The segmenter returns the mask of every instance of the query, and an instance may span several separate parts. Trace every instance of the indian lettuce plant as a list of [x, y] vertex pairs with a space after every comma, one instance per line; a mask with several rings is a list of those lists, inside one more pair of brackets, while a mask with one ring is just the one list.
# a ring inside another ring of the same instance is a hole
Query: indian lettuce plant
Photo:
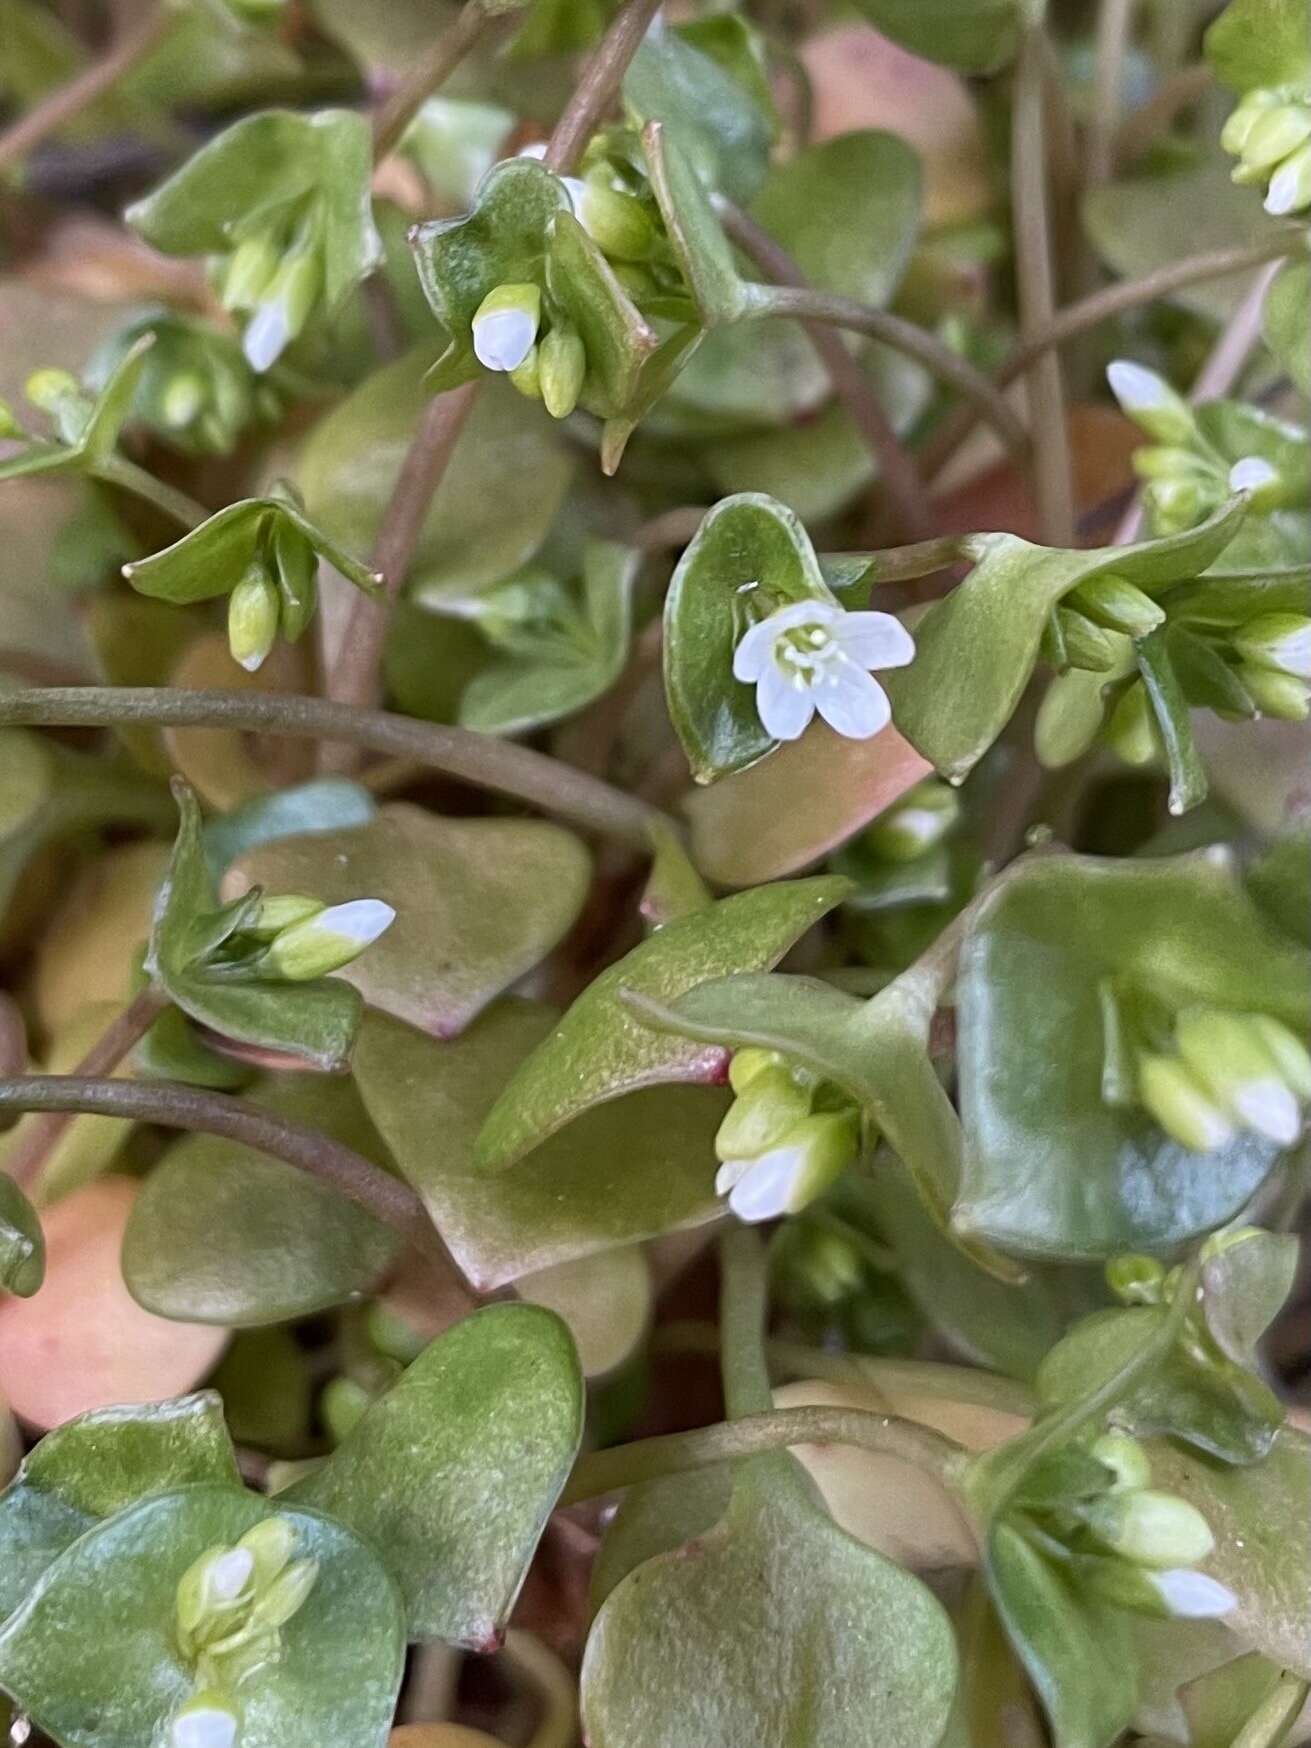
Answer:
[[1304, 0], [387, 0], [0, 0], [0, 1732], [20, 1748], [1288, 1748], [1311, 1741], [1311, 1369], [1306, 1272], [1311, 1001], [1311, 27]]

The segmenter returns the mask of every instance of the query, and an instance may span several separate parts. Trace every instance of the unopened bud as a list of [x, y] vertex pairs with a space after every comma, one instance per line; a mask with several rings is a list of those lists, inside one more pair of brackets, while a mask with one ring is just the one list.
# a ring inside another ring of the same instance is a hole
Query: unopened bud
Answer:
[[1150, 1462], [1142, 1445], [1129, 1434], [1113, 1429], [1097, 1438], [1091, 1446], [1091, 1453], [1095, 1459], [1111, 1470], [1115, 1478], [1113, 1484], [1113, 1490], [1138, 1489], [1150, 1486], [1151, 1476]]
[[520, 365], [509, 373], [509, 379], [518, 392], [528, 399], [537, 400], [542, 399], [540, 347], [534, 344]]
[[854, 1108], [848, 1111], [823, 1113], [804, 1118], [791, 1129], [782, 1143], [751, 1160], [727, 1160], [715, 1180], [718, 1194], [728, 1193], [729, 1207], [738, 1218], [752, 1224], [800, 1211], [825, 1191], [857, 1155], [860, 1121]]
[[205, 405], [207, 398], [205, 379], [196, 371], [180, 371], [170, 378], [161, 396], [160, 413], [163, 424], [173, 430], [184, 430], [193, 423]]
[[1111, 389], [1124, 412], [1145, 432], [1158, 442], [1168, 444], [1187, 444], [1197, 428], [1192, 410], [1164, 378], [1146, 367], [1128, 360], [1116, 360], [1108, 366], [1107, 377]]
[[856, 1246], [839, 1232], [817, 1229], [804, 1219], [786, 1228], [786, 1240], [771, 1252], [771, 1266], [785, 1291], [796, 1301], [833, 1307], [840, 1304], [860, 1288], [866, 1278], [864, 1261]]
[[302, 1558], [291, 1563], [264, 1589], [258, 1594], [250, 1611], [250, 1623], [258, 1630], [275, 1630], [291, 1619], [304, 1604], [315, 1584], [319, 1571], [319, 1561], [313, 1558]]
[[1123, 644], [1117, 645], [1114, 634], [1093, 622], [1081, 612], [1062, 607], [1057, 609], [1057, 617], [1068, 663], [1071, 667], [1093, 672], [1111, 672], [1120, 662]]
[[1311, 680], [1311, 617], [1288, 613], [1271, 613], [1258, 616], [1239, 628], [1233, 635], [1233, 646], [1245, 661], [1303, 680]]
[[613, 272], [621, 285], [632, 301], [640, 304], [658, 294], [660, 287], [654, 275], [645, 267], [638, 264], [620, 261], [614, 264]]
[[254, 310], [262, 300], [278, 269], [280, 258], [275, 240], [269, 232], [261, 230], [239, 242], [229, 259], [223, 279], [221, 299], [224, 308], [230, 311]]
[[1311, 1102], [1311, 1054], [1302, 1040], [1288, 1027], [1273, 1017], [1263, 1014], [1247, 1015], [1247, 1022], [1284, 1081], [1300, 1099]]
[[1311, 205], [1311, 140], [1285, 160], [1271, 179], [1264, 204], [1266, 212], [1275, 217], [1289, 216]]
[[268, 370], [290, 342], [300, 334], [323, 293], [323, 263], [319, 249], [311, 243], [286, 256], [266, 289], [243, 336], [243, 350], [252, 369], [259, 374]]
[[1215, 465], [1191, 450], [1179, 446], [1163, 445], [1148, 445], [1135, 450], [1132, 459], [1133, 469], [1138, 478], [1145, 481], [1212, 479], [1216, 471]]
[[883, 861], [894, 863], [909, 862], [926, 853], [949, 835], [959, 822], [961, 806], [958, 794], [948, 785], [931, 779], [914, 789], [868, 828], [864, 840], [872, 852]]
[[1155, 480], [1151, 481], [1144, 492], [1144, 502], [1152, 528], [1163, 534], [1184, 531], [1205, 518], [1220, 502], [1219, 484], [1211, 484], [1197, 477]]
[[240, 1732], [240, 1715], [226, 1696], [214, 1690], [196, 1692], [174, 1715], [170, 1725], [169, 1748], [235, 1748]]
[[1192, 1566], [1207, 1556], [1214, 1548], [1214, 1537], [1206, 1520], [1198, 1509], [1179, 1496], [1147, 1488], [1112, 1493], [1091, 1503], [1086, 1512], [1086, 1521], [1100, 1539], [1123, 1557], [1143, 1566], [1165, 1569]]
[[1247, 1128], [1283, 1146], [1291, 1145], [1300, 1131], [1301, 1118], [1297, 1099], [1278, 1073], [1277, 1067], [1244, 1016], [1203, 1008], [1185, 1010], [1176, 1023], [1176, 1042], [1184, 1062], [1214, 1101]]
[[549, 332], [539, 347], [541, 395], [548, 412], [556, 419], [566, 418], [576, 407], [585, 377], [587, 360], [584, 343], [577, 331], [570, 326], [558, 322]]
[[55, 415], [67, 401], [82, 398], [82, 391], [76, 378], [66, 370], [54, 367], [39, 369], [28, 376], [24, 385], [24, 393], [27, 400], [38, 409], [51, 415]]
[[786, 1066], [786, 1060], [780, 1052], [754, 1047], [745, 1047], [734, 1052], [729, 1065], [729, 1084], [735, 1093], [741, 1094], [756, 1077], [767, 1069]]
[[1311, 108], [1302, 103], [1281, 103], [1261, 110], [1253, 115], [1249, 126], [1245, 128], [1241, 154], [1244, 170], [1252, 174], [1244, 179], [1259, 180], [1311, 137]]
[[1171, 1057], [1154, 1055], [1142, 1057], [1139, 1067], [1139, 1093], [1143, 1104], [1164, 1130], [1184, 1147], [1198, 1153], [1213, 1152], [1233, 1138], [1234, 1127], [1228, 1116], [1182, 1063]]
[[1112, 710], [1105, 732], [1107, 742], [1122, 760], [1134, 767], [1149, 764], [1157, 757], [1159, 750], [1158, 734], [1145, 689], [1137, 680], [1125, 690]]
[[23, 428], [19, 422], [10, 403], [6, 400], [0, 397], [0, 439], [8, 439], [21, 438], [24, 434]]
[[1237, 670], [1237, 676], [1261, 714], [1276, 720], [1304, 722], [1311, 713], [1311, 690], [1306, 682], [1268, 668], [1242, 663]]
[[333, 1445], [340, 1445], [354, 1430], [370, 1407], [372, 1399], [368, 1391], [354, 1379], [340, 1375], [326, 1383], [319, 1400], [319, 1411]]
[[1115, 1295], [1125, 1303], [1132, 1305], [1153, 1305], [1161, 1303], [1164, 1296], [1165, 1268], [1156, 1258], [1140, 1253], [1125, 1253], [1111, 1259], [1106, 1265], [1105, 1274], [1108, 1286]]
[[348, 966], [390, 927], [396, 913], [392, 906], [378, 899], [362, 898], [324, 909], [283, 931], [268, 946], [265, 962], [275, 974], [288, 981], [310, 981]]
[[297, 894], [263, 896], [252, 918], [243, 925], [243, 932], [260, 940], [269, 941], [294, 924], [320, 913], [325, 907], [320, 900]]
[[228, 609], [228, 645], [234, 660], [247, 671], [257, 671], [272, 648], [277, 636], [281, 606], [277, 587], [262, 561], [254, 560], [231, 592]]
[[1162, 608], [1134, 584], [1113, 573], [1094, 577], [1079, 585], [1067, 600], [1096, 625], [1136, 638], [1144, 637], [1164, 622], [1166, 615]]
[[283, 1570], [294, 1554], [297, 1543], [297, 1532], [291, 1521], [284, 1516], [274, 1515], [261, 1520], [239, 1539], [237, 1547], [251, 1554], [254, 1564], [252, 1583], [256, 1590], [264, 1589]]
[[633, 196], [609, 187], [603, 170], [596, 178], [584, 182], [581, 195], [574, 198], [580, 221], [605, 255], [620, 261], [641, 262], [649, 256], [657, 237], [655, 225], [642, 202]]
[[530, 283], [506, 283], [496, 287], [483, 299], [472, 321], [472, 342], [476, 357], [485, 368], [499, 372], [512, 372], [526, 360], [535, 342], [541, 319], [541, 291], [537, 285]]
[[1277, 507], [1283, 495], [1281, 477], [1277, 469], [1262, 457], [1250, 456], [1239, 460], [1230, 470], [1227, 483], [1233, 493], [1246, 493], [1250, 496], [1252, 508], [1260, 513]]
[[812, 1101], [812, 1089], [801, 1085], [784, 1065], [760, 1072], [733, 1102], [721, 1123], [715, 1138], [715, 1152], [721, 1160], [753, 1159], [780, 1142], [799, 1120], [809, 1115]]
[[249, 1596], [255, 1567], [254, 1556], [247, 1549], [214, 1547], [201, 1554], [179, 1579], [176, 1594], [176, 1610], [179, 1629], [185, 1637], [212, 1638], [215, 1628], [223, 1626], [232, 1614]]
[[1279, 100], [1276, 92], [1263, 88], [1256, 88], [1246, 93], [1228, 118], [1221, 132], [1220, 143], [1225, 151], [1234, 155], [1241, 154], [1251, 133], [1262, 116], [1278, 105]]

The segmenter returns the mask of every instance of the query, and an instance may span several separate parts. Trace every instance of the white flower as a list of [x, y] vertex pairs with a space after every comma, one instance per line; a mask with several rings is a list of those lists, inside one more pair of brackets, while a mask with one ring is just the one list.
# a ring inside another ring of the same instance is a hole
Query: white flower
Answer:
[[1172, 1617], [1184, 1619], [1202, 1619], [1217, 1618], [1227, 1614], [1236, 1606], [1237, 1598], [1225, 1585], [1201, 1572], [1187, 1568], [1174, 1568], [1144, 1575], [1148, 1583], [1157, 1591]]
[[287, 981], [309, 981], [327, 975], [350, 964], [389, 928], [395, 917], [395, 909], [381, 899], [363, 898], [326, 908], [282, 930], [270, 944], [266, 954], [270, 968]]
[[228, 1701], [222, 1695], [205, 1693], [198, 1696], [176, 1715], [171, 1725], [170, 1748], [234, 1748], [239, 1736], [239, 1718]]
[[859, 1130], [855, 1111], [820, 1112], [794, 1122], [780, 1143], [752, 1157], [732, 1157], [723, 1161], [716, 1175], [715, 1189], [718, 1196], [728, 1196], [730, 1210], [745, 1223], [761, 1222], [802, 1210], [833, 1183], [857, 1155]]
[[912, 662], [915, 650], [911, 636], [892, 615], [878, 612], [847, 612], [839, 606], [814, 599], [789, 604], [750, 628], [737, 646], [732, 671], [739, 681], [756, 684], [756, 707], [764, 729], [778, 741], [799, 739], [817, 710], [835, 731], [851, 739], [867, 739], [880, 732], [890, 720], [891, 710], [886, 694], [867, 670], [900, 667]]

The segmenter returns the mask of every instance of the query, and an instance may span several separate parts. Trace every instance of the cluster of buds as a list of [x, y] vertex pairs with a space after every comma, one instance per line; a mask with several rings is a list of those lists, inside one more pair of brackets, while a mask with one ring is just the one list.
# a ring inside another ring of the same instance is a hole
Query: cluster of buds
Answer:
[[1286, 217], [1311, 207], [1311, 90], [1283, 87], [1257, 87], [1246, 92], [1228, 120], [1221, 134], [1222, 147], [1239, 159], [1232, 176], [1237, 184], [1266, 186], [1265, 210], [1275, 217]]
[[1240, 1128], [1287, 1148], [1302, 1132], [1305, 1106], [1311, 1101], [1311, 1053], [1290, 1029], [1269, 1015], [1231, 1012], [1195, 1006], [1175, 1015], [1171, 1051], [1142, 1051], [1137, 1062], [1137, 1084], [1139, 1100], [1168, 1134], [1190, 1150], [1208, 1153], [1228, 1143]]
[[651, 189], [639, 140], [630, 129], [614, 128], [593, 135], [581, 158], [581, 177], [564, 177], [577, 217], [598, 246], [635, 304], [641, 309], [686, 296], [684, 281], [667, 236], [664, 222]]
[[242, 1681], [281, 1657], [283, 1628], [303, 1606], [317, 1581], [319, 1566], [315, 1558], [295, 1558], [296, 1532], [288, 1518], [273, 1515], [257, 1524], [231, 1547], [215, 1546], [202, 1553], [179, 1579], [176, 1592], [174, 1625], [178, 1651], [195, 1676], [196, 1690], [171, 1720], [170, 1748], [236, 1748], [242, 1716], [234, 1695]]
[[256, 377], [236, 341], [202, 320], [167, 311], [153, 311], [128, 325], [95, 354], [88, 367], [88, 381], [98, 388], [105, 384], [124, 355], [146, 333], [154, 338], [135, 392], [133, 412], [165, 440], [190, 454], [230, 454], [246, 429], [258, 420], [274, 423], [282, 414], [282, 398], [270, 381]]
[[516, 388], [528, 398], [541, 400], [553, 418], [562, 419], [575, 411], [587, 371], [586, 349], [580, 333], [553, 305], [540, 286], [532, 282], [502, 283], [485, 296], [472, 321], [472, 342], [477, 361], [490, 371], [507, 374]]
[[773, 1051], [748, 1047], [734, 1053], [729, 1070], [730, 1085], [736, 1096], [717, 1133], [714, 1147], [721, 1163], [714, 1186], [738, 1218], [751, 1224], [799, 1212], [823, 1193], [857, 1156], [860, 1146], [860, 1114], [849, 1097], [839, 1089]]
[[[1136, 1438], [1112, 1429], [1095, 1438], [1085, 1452], [1092, 1463], [1073, 1488], [1047, 1487], [1041, 1466], [1020, 1503], [1031, 1530], [1036, 1531], [1045, 1552], [1068, 1564], [1081, 1586], [1119, 1606], [1157, 1618], [1216, 1618], [1231, 1612], [1237, 1600], [1227, 1587], [1196, 1568], [1214, 1548], [1214, 1536], [1203, 1514], [1184, 1498], [1152, 1487], [1149, 1457]], [[1066, 1454], [1058, 1452], [1052, 1462], [1062, 1466]]]
[[234, 227], [235, 248], [216, 264], [217, 288], [224, 308], [247, 318], [241, 345], [254, 372], [265, 373], [303, 330], [324, 297], [324, 279], [322, 197], [314, 193], [270, 211], [262, 209]]

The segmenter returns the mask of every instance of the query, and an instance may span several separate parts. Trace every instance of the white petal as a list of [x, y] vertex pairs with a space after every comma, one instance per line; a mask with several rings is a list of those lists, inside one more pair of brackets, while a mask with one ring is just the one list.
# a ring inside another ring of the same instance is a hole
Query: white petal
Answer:
[[1196, 1619], [1216, 1618], [1232, 1612], [1238, 1600], [1226, 1586], [1203, 1573], [1192, 1569], [1178, 1568], [1143, 1575], [1158, 1591], [1175, 1618]]
[[237, 1740], [239, 1721], [235, 1713], [227, 1708], [200, 1706], [183, 1714], [174, 1721], [171, 1733], [171, 1748], [233, 1748]]
[[767, 619], [750, 627], [736, 647], [733, 659], [733, 673], [738, 680], [750, 683], [758, 680], [772, 662], [776, 630], [772, 619]]
[[1282, 1146], [1289, 1146], [1296, 1140], [1301, 1128], [1300, 1109], [1295, 1095], [1281, 1080], [1271, 1079], [1245, 1082], [1231, 1094], [1230, 1101], [1233, 1111], [1248, 1128]]
[[248, 1549], [233, 1548], [222, 1555], [210, 1568], [208, 1574], [208, 1586], [214, 1597], [224, 1601], [231, 1601], [238, 1597], [247, 1585], [254, 1571], [254, 1558]]
[[1161, 377], [1146, 367], [1130, 360], [1115, 360], [1107, 368], [1107, 379], [1112, 392], [1123, 409], [1131, 415], [1137, 411], [1167, 409], [1173, 405], [1175, 397]]
[[862, 669], [886, 669], [908, 665], [915, 657], [915, 644], [910, 634], [893, 615], [869, 611], [844, 614], [831, 628], [830, 635], [850, 660]]
[[347, 902], [324, 909], [311, 918], [306, 926], [320, 932], [330, 932], [342, 936], [364, 948], [382, 935], [395, 919], [396, 912], [392, 906], [378, 899], [365, 898]]
[[836, 665], [826, 683], [814, 688], [814, 702], [823, 718], [840, 734], [852, 739], [868, 739], [880, 732], [892, 718], [889, 702], [881, 686], [869, 674], [844, 659]]
[[490, 311], [473, 322], [472, 329], [474, 350], [479, 362], [492, 371], [510, 372], [518, 368], [528, 356], [536, 339], [537, 325], [529, 311], [514, 308]]
[[1278, 471], [1262, 457], [1248, 456], [1235, 463], [1228, 475], [1229, 488], [1234, 492], [1249, 491], [1254, 492], [1279, 480]]
[[807, 625], [828, 626], [846, 617], [842, 608], [837, 605], [814, 599], [808, 599], [790, 603], [771, 614], [766, 622], [775, 633]]
[[261, 304], [245, 331], [242, 343], [244, 352], [251, 369], [257, 373], [265, 372], [277, 359], [291, 338], [283, 304], [279, 301]]
[[755, 1159], [730, 1159], [722, 1162], [716, 1174], [714, 1188], [717, 1196], [727, 1196], [755, 1165]]
[[799, 738], [811, 721], [816, 707], [816, 690], [805, 684], [799, 687], [771, 660], [759, 678], [756, 693], [756, 706], [761, 722], [767, 733], [778, 740], [791, 741]]
[[799, 1149], [777, 1148], [752, 1163], [752, 1168], [735, 1187], [729, 1199], [730, 1209], [740, 1219], [750, 1224], [776, 1218], [787, 1212], [802, 1164], [802, 1156]]

